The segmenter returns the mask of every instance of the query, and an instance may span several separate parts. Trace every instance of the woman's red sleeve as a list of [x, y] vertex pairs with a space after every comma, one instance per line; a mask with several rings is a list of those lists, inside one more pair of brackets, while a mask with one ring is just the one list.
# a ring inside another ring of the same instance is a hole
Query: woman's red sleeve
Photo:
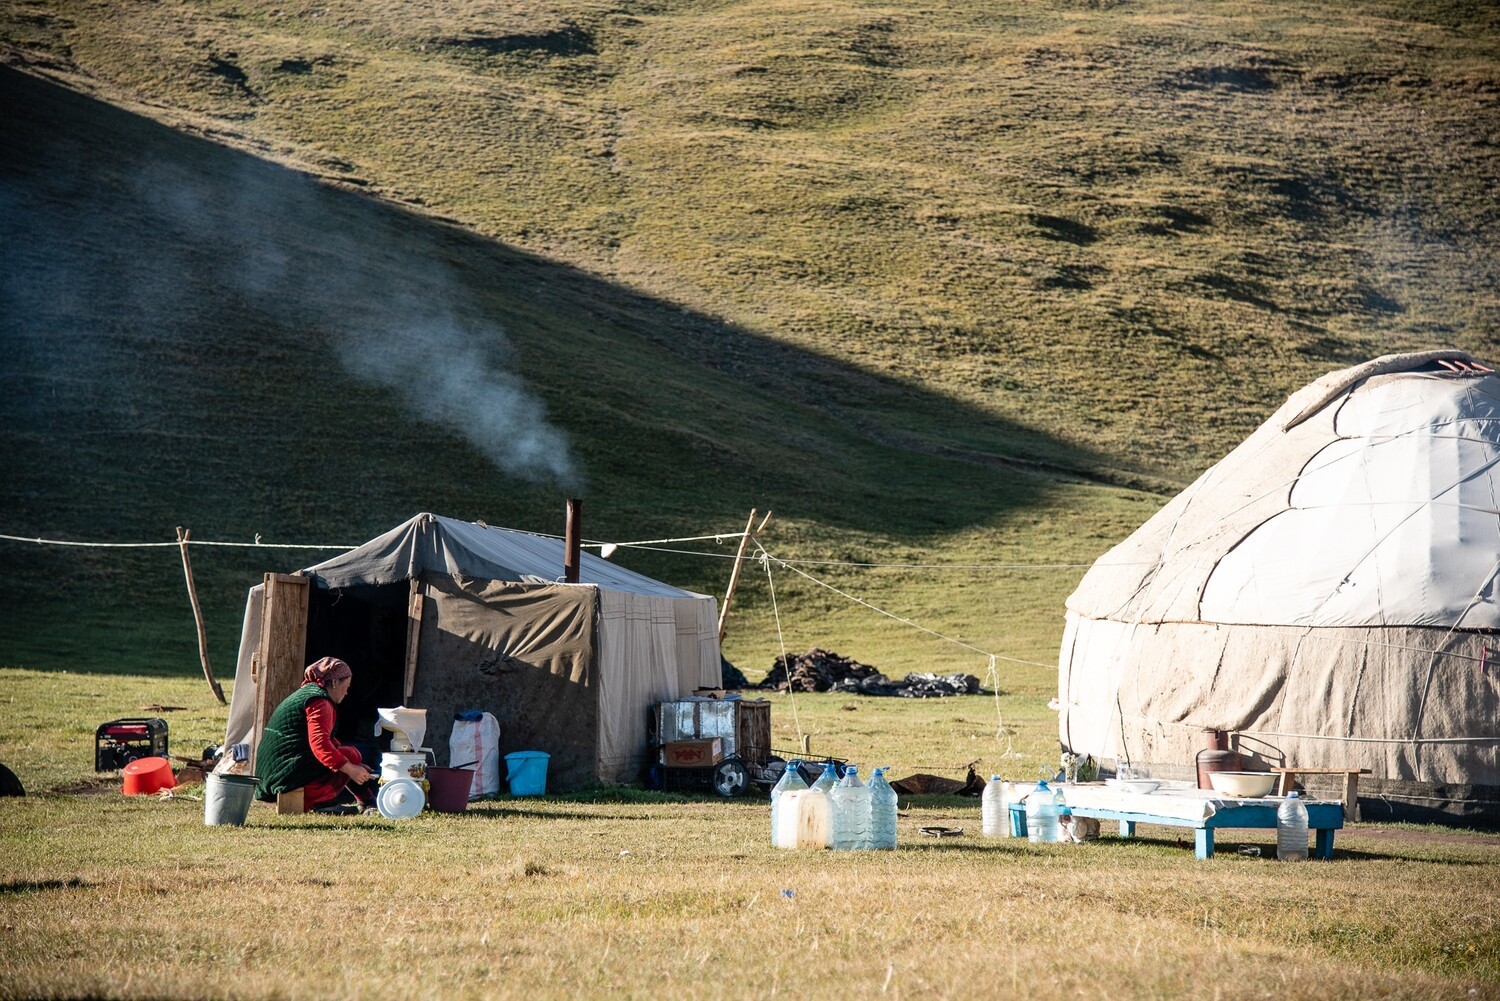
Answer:
[[332, 736], [332, 730], [336, 720], [336, 712], [331, 701], [318, 697], [307, 704], [306, 711], [309, 743], [313, 754], [319, 761], [331, 770], [337, 771], [347, 759], [337, 750], [337, 745]]

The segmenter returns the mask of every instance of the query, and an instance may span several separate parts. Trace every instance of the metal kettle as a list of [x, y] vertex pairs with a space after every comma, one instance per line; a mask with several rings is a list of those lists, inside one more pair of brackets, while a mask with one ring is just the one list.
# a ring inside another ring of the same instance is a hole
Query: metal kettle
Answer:
[[1227, 731], [1209, 727], [1203, 730], [1206, 746], [1197, 753], [1196, 760], [1197, 784], [1200, 789], [1211, 789], [1209, 774], [1215, 772], [1242, 770], [1242, 759], [1240, 753], [1229, 748], [1229, 735]]

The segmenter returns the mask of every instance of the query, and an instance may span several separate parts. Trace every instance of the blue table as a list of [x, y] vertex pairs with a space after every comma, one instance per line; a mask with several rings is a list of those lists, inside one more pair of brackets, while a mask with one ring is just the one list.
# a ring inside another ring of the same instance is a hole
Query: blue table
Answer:
[[[1205, 859], [1213, 857], [1215, 830], [1231, 828], [1275, 829], [1281, 796], [1254, 800], [1209, 800], [1205, 797], [1191, 797], [1200, 802], [1212, 802], [1216, 808], [1208, 816], [1183, 816], [1182, 798], [1163, 795], [1113, 795], [1095, 786], [1065, 788], [1065, 799], [1072, 790], [1075, 801], [1063, 809], [1063, 814], [1118, 821], [1120, 837], [1134, 837], [1136, 823], [1143, 823], [1187, 828], [1194, 831], [1196, 858]], [[1343, 808], [1340, 802], [1303, 801], [1309, 816], [1309, 828], [1315, 835], [1312, 857], [1327, 860], [1332, 859], [1334, 832], [1343, 827]], [[1015, 836], [1026, 837], [1025, 805], [1021, 802], [1011, 802], [1010, 807], [1011, 832]]]

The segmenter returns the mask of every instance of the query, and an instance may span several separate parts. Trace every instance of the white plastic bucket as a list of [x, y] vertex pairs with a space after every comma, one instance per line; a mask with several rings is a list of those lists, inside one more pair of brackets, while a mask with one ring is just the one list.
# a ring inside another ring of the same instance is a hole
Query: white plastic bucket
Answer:
[[238, 775], [209, 773], [205, 780], [205, 826], [238, 825], [245, 823], [252, 801], [257, 781], [254, 775]]
[[521, 751], [505, 755], [507, 770], [507, 778], [512, 796], [545, 795], [547, 769], [550, 756], [547, 752], [531, 751]]

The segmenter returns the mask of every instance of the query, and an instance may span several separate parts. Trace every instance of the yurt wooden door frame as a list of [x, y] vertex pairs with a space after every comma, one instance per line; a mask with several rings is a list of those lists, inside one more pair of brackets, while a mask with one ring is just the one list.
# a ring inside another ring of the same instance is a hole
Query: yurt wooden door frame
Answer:
[[256, 682], [258, 694], [252, 743], [252, 763], [269, 716], [285, 697], [300, 686], [305, 657], [310, 580], [303, 576], [266, 573], [263, 580], [261, 632], [258, 652], [252, 664], [252, 676]]
[[[260, 645], [251, 669], [257, 686], [256, 712], [252, 742], [252, 759], [269, 716], [285, 697], [300, 687], [308, 656], [311, 580], [300, 575], [266, 574], [264, 578]], [[421, 623], [425, 602], [424, 588], [418, 579], [409, 582], [406, 618], [406, 630], [401, 681], [402, 704], [409, 703], [415, 685]]]

